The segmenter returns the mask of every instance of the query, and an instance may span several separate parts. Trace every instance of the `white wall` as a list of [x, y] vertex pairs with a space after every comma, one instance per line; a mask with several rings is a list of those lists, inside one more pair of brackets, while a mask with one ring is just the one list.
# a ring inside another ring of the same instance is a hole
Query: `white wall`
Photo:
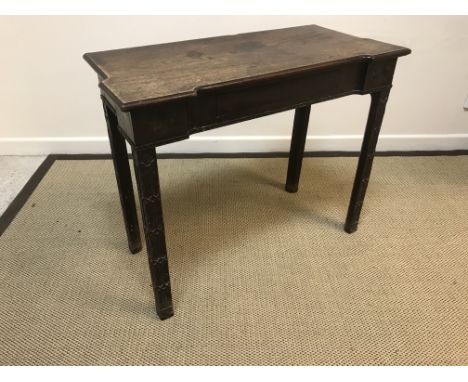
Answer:
[[[27, 154], [108, 152], [105, 123], [98, 92], [96, 75], [81, 57], [85, 52], [109, 49], [308, 24], [316, 24], [352, 34], [410, 47], [414, 53], [399, 60], [383, 126], [379, 150], [468, 149], [468, 111], [464, 111], [463, 104], [468, 92], [468, 16], [218, 16], [45, 16], [2, 16], [0, 20], [1, 69], [0, 74], [0, 154]], [[190, 140], [165, 146], [162, 151], [202, 151], [288, 151], [293, 112], [287, 112], [195, 135]], [[360, 146], [369, 104], [369, 96], [353, 96], [312, 106], [307, 150], [357, 150]]]

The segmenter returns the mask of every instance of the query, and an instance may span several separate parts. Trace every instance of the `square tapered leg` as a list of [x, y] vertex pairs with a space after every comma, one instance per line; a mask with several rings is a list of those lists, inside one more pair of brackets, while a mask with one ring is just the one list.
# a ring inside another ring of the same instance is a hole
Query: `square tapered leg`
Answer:
[[158, 169], [155, 147], [148, 147], [140, 148], [134, 147], [132, 151], [139, 194], [146, 243], [150, 270], [155, 299], [156, 309], [158, 316], [162, 319], [170, 318], [173, 314], [173, 310], [171, 289], [166, 244], [165, 237]]
[[287, 191], [292, 193], [297, 192], [301, 170], [305, 146], [310, 112], [310, 105], [296, 108], [294, 120], [292, 137], [289, 157], [287, 177], [285, 188]]
[[390, 87], [377, 92], [371, 93], [371, 104], [360, 155], [352, 193], [347, 215], [345, 226], [345, 231], [349, 233], [354, 233], [357, 229], [360, 215], [369, 181], [372, 166], [380, 130], [390, 89]]
[[142, 246], [141, 241], [134, 194], [126, 144], [125, 140], [118, 129], [116, 116], [110, 107], [104, 101], [104, 108], [108, 131], [109, 138], [117, 183], [118, 187], [121, 204], [128, 241], [129, 248], [132, 253], [136, 253], [141, 250]]

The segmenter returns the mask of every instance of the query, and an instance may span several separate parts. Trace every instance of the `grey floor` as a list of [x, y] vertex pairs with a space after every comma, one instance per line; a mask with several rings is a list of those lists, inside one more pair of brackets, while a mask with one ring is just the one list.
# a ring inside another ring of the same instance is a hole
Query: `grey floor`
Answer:
[[45, 156], [0, 156], [0, 215], [5, 211], [8, 206], [32, 175], [45, 158]]

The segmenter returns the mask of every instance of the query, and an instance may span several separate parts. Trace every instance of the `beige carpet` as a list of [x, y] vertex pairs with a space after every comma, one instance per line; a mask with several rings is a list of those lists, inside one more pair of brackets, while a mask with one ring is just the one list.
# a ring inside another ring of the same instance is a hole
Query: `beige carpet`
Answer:
[[283, 191], [287, 159], [212, 159], [160, 160], [160, 168], [175, 311], [175, 317], [161, 322], [155, 314], [145, 251], [133, 256], [128, 252], [111, 160], [56, 161], [0, 240], [0, 364], [43, 364], [270, 365], [399, 365], [468, 364], [468, 156], [377, 158], [358, 232], [350, 236], [342, 230], [357, 158], [305, 158], [299, 193], [293, 195]]

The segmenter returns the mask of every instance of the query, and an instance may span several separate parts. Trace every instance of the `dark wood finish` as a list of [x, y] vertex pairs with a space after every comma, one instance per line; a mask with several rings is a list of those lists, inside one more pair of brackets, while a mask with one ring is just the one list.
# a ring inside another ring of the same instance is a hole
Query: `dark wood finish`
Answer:
[[366, 94], [390, 84], [397, 58], [410, 53], [409, 49], [372, 40], [359, 38], [313, 25], [268, 31], [101, 52], [88, 53], [83, 56], [99, 74], [101, 91], [117, 112], [119, 125], [130, 142], [136, 145], [151, 144], [155, 146], [187, 138], [194, 133], [350, 94]]
[[150, 270], [156, 306], [156, 310], [158, 315], [162, 320], [173, 316], [173, 311], [170, 281], [165, 237], [158, 169], [155, 148], [151, 147], [139, 148], [133, 147], [132, 151], [137, 182], [140, 198], [141, 209], [146, 242]]
[[[172, 308], [156, 157], [154, 147], [185, 139], [198, 132], [291, 109], [296, 109], [286, 187], [289, 192], [297, 192], [305, 141], [310, 104], [354, 94], [372, 94], [372, 103], [345, 229], [350, 232], [356, 229], [371, 167], [383, 114], [385, 100], [391, 85], [398, 57], [410, 54], [410, 49], [373, 40], [356, 37], [313, 25], [283, 29], [100, 52], [88, 53], [83, 56], [97, 73], [103, 99], [115, 113], [116, 120], [112, 123], [132, 146], [145, 228], [145, 233], [158, 313], [162, 318], [172, 315]], [[125, 166], [119, 160], [116, 171]]]
[[294, 193], [298, 191], [298, 186], [301, 170], [306, 140], [310, 111], [310, 106], [305, 106], [296, 109], [294, 119], [292, 137], [290, 150], [286, 183], [285, 188], [287, 192]]
[[378, 92], [371, 93], [371, 105], [363, 141], [353, 188], [349, 207], [345, 225], [345, 231], [349, 233], [354, 233], [357, 229], [360, 215], [370, 177], [371, 170], [372, 166], [379, 134], [390, 90], [390, 88], [386, 88]]
[[314, 70], [322, 67], [370, 59], [395, 57], [408, 54], [409, 49], [368, 39], [363, 39], [314, 25], [304, 26], [218, 37], [92, 53], [87, 53], [84, 57], [97, 72], [104, 78], [100, 85], [107, 94], [111, 95], [122, 109], [158, 103], [169, 100], [181, 99], [196, 95], [201, 91], [223, 88], [227, 85], [237, 85], [257, 79], [269, 79], [280, 74], [285, 75], [296, 72]]
[[127, 235], [129, 248], [131, 253], [136, 253], [140, 251], [142, 247], [133, 189], [131, 174], [128, 159], [127, 149], [125, 140], [118, 130], [117, 119], [114, 113], [104, 100], [103, 105], [108, 129], [108, 133], [115, 172], [124, 220], [125, 227]]

